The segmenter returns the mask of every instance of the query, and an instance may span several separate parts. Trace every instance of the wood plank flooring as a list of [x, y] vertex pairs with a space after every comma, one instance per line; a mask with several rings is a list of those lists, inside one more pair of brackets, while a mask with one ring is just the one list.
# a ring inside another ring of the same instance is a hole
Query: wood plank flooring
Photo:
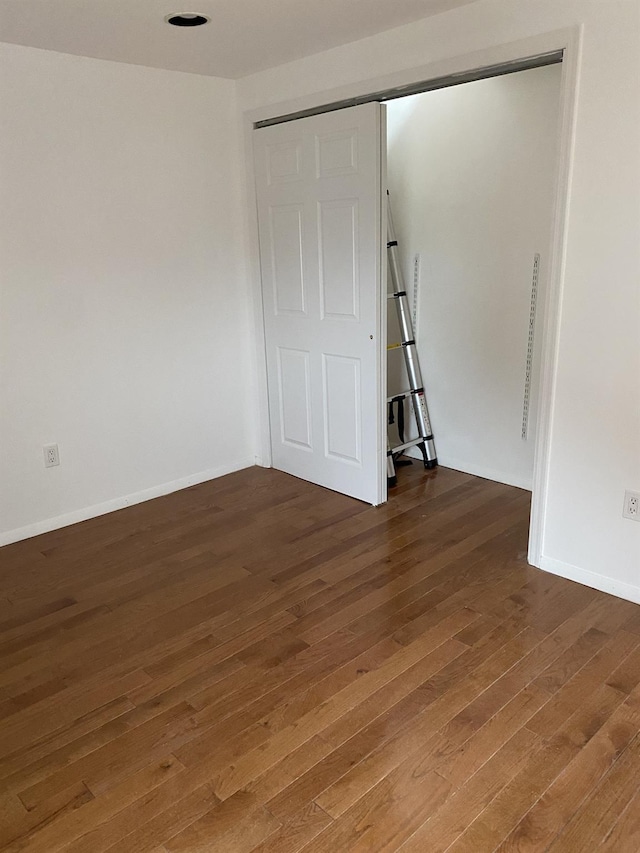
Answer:
[[271, 470], [250, 469], [153, 501], [0, 549], [0, 850], [35, 853], [325, 853], [526, 851], [636, 853], [640, 850], [640, 607], [530, 568], [525, 561], [530, 496], [525, 492], [449, 470], [426, 472], [418, 465], [400, 471], [400, 482], [387, 505], [375, 509]]

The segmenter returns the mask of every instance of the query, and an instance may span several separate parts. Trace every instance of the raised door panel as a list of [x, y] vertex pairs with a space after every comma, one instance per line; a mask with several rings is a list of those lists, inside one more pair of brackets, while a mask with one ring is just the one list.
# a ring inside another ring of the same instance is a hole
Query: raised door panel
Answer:
[[266, 176], [268, 185], [272, 186], [299, 180], [302, 176], [302, 141], [298, 139], [268, 145], [265, 150], [266, 160]]
[[271, 274], [273, 289], [273, 309], [276, 314], [289, 313], [306, 314], [304, 270], [304, 261], [303, 206], [298, 204], [270, 206], [269, 211], [271, 258]]
[[308, 451], [312, 451], [312, 425], [310, 371], [310, 355], [308, 351], [278, 347], [277, 352], [278, 396], [280, 415], [280, 438], [282, 443]]
[[361, 359], [323, 353], [323, 408], [325, 431], [325, 456], [355, 465], [361, 466], [362, 462], [361, 448], [362, 444], [362, 432], [361, 415], [362, 405], [360, 376], [361, 370]]
[[354, 127], [349, 129], [323, 134], [316, 135], [316, 174], [318, 178], [325, 178], [342, 176], [356, 173], [358, 169], [358, 132]]
[[358, 231], [358, 200], [349, 199], [323, 200], [318, 205], [319, 281], [320, 285], [322, 316], [328, 317], [357, 320], [359, 316]]

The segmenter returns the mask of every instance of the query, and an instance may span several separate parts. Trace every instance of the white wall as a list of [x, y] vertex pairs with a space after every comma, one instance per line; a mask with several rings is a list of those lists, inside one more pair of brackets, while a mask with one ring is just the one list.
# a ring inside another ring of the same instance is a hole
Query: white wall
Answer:
[[[539, 379], [541, 329], [534, 338], [534, 364], [527, 439], [522, 439], [523, 404], [534, 254], [541, 253], [541, 285], [545, 284], [549, 258], [559, 129], [558, 124], [561, 66], [555, 65], [395, 100], [387, 104], [388, 150], [388, 182], [406, 285], [411, 290], [414, 254], [422, 256], [416, 336], [440, 464], [528, 489], [532, 487]], [[397, 350], [389, 354], [390, 376], [403, 359]], [[542, 285], [537, 298], [544, 305]]]
[[[241, 249], [242, 205], [235, 85], [228, 81], [69, 56], [10, 45], [0, 45], [1, 88], [0, 93], [0, 288], [0, 543], [5, 542], [254, 463], [254, 440], [244, 388], [249, 365], [248, 314]], [[59, 443], [61, 466], [44, 470], [42, 444]]]
[[560, 326], [553, 388], [548, 486], [544, 501], [540, 566], [640, 601], [640, 524], [621, 519], [624, 488], [640, 489], [640, 160], [640, 4], [635, 0], [482, 0], [471, 5], [244, 79], [239, 84], [240, 106], [256, 117], [279, 113], [278, 102], [297, 108], [471, 67], [513, 55], [512, 42], [529, 55], [567, 38], [566, 32], [549, 38], [543, 34], [569, 28], [581, 41], [577, 88], [577, 113], [572, 135], [569, 204], [559, 317], [550, 318]]

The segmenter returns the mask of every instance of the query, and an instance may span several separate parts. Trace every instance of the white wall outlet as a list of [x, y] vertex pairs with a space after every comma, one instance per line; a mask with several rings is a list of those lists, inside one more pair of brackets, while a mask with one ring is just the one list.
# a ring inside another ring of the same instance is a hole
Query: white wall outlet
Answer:
[[46, 468], [58, 466], [60, 463], [58, 445], [56, 444], [43, 446], [44, 462]]
[[623, 517], [631, 520], [640, 521], [640, 493], [631, 491], [625, 491], [624, 505], [623, 510]]

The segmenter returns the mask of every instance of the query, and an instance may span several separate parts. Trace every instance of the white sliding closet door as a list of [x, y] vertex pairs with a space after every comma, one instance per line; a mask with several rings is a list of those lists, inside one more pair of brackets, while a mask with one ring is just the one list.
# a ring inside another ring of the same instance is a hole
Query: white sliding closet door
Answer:
[[253, 132], [260, 244], [272, 454], [273, 465], [280, 470], [375, 505], [386, 500], [386, 450], [384, 378], [385, 339], [382, 332], [386, 300], [382, 299], [385, 270], [382, 222], [386, 148], [383, 104], [371, 103], [257, 129]]

